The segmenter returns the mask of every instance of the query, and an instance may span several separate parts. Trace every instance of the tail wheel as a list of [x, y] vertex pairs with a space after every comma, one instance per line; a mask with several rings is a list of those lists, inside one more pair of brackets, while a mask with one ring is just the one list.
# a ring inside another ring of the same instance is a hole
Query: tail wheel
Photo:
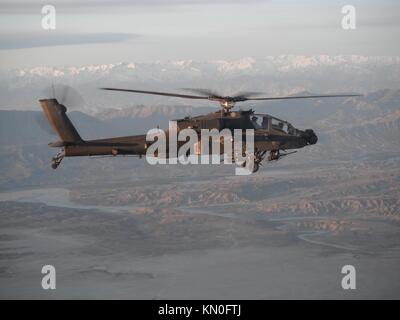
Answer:
[[63, 159], [65, 155], [64, 151], [59, 152], [56, 156], [52, 158], [52, 163], [51, 167], [54, 169], [57, 169]]

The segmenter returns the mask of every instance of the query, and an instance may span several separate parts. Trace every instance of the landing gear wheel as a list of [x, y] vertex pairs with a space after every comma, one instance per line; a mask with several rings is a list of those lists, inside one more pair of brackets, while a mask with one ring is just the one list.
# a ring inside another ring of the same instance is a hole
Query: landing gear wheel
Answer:
[[57, 169], [58, 167], [65, 155], [64, 151], [63, 151], [59, 153], [54, 157], [52, 158], [52, 162], [51, 166], [53, 169]]
[[242, 164], [241, 165], [242, 167], [247, 169], [250, 172], [254, 173], [258, 171], [260, 167], [260, 161], [253, 155], [248, 155], [246, 161]]
[[249, 171], [253, 173], [257, 172], [258, 171], [265, 156], [266, 152], [267, 151], [259, 151], [256, 149], [254, 153], [247, 153], [247, 151], [242, 152], [245, 156], [245, 160], [239, 162], [237, 158], [236, 156], [235, 158], [235, 162], [243, 168], [245, 168]]
[[268, 161], [272, 161], [277, 160], [280, 158], [280, 154], [279, 150], [274, 150], [276, 151], [270, 151], [270, 153], [268, 157]]
[[258, 162], [255, 162], [254, 165], [252, 172], [254, 173], [258, 171], [259, 170], [259, 166], [260, 166]]

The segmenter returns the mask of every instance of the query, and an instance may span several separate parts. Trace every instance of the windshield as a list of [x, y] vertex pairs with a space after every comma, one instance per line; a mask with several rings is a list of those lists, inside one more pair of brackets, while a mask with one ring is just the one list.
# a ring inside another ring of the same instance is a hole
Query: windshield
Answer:
[[254, 114], [251, 118], [251, 120], [253, 124], [256, 129], [268, 129], [268, 116], [264, 115], [262, 115]]
[[263, 129], [267, 130], [272, 129], [286, 133], [291, 134], [293, 134], [295, 129], [291, 124], [286, 121], [276, 118], [266, 114], [253, 114], [250, 119], [255, 129]]

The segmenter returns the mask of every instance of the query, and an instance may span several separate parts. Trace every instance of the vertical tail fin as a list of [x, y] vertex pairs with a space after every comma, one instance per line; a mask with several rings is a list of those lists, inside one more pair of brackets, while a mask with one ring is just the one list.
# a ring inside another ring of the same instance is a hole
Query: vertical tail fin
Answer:
[[63, 105], [58, 103], [57, 99], [43, 99], [39, 101], [44, 112], [52, 128], [58, 135], [63, 142], [73, 143], [84, 142], [80, 136], [70, 120], [66, 114], [67, 108]]

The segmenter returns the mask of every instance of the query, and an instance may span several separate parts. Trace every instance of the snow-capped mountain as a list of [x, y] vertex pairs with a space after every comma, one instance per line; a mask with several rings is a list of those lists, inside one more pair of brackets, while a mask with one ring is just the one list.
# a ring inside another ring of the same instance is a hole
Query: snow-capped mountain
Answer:
[[179, 101], [157, 97], [118, 93], [99, 92], [98, 87], [114, 86], [160, 90], [176, 90], [189, 87], [211, 88], [223, 94], [233, 94], [238, 91], [259, 91], [271, 96], [291, 94], [301, 91], [306, 91], [322, 93], [355, 91], [362, 93], [388, 88], [396, 89], [400, 80], [400, 57], [342, 55], [334, 56], [322, 55], [314, 56], [280, 55], [258, 59], [250, 57], [232, 61], [218, 60], [205, 62], [189, 60], [146, 63], [128, 62], [96, 65], [59, 67], [40, 67], [0, 71], [0, 79], [2, 100], [0, 108], [31, 108], [38, 98], [43, 98], [43, 88], [59, 83], [68, 84], [80, 91], [91, 108], [98, 109], [106, 106], [121, 107], [140, 104], [179, 104]]
[[138, 76], [146, 78], [151, 78], [149, 71], [160, 73], [160, 77], [171, 72], [190, 72], [203, 74], [211, 71], [222, 74], [238, 72], [243, 72], [247, 74], [261, 73], [268, 71], [290, 72], [292, 70], [298, 70], [326, 66], [337, 66], [349, 68], [365, 68], [369, 69], [378, 66], [382, 67], [396, 65], [400, 64], [400, 57], [396, 57], [376, 56], [372, 57], [352, 55], [348, 55], [330, 56], [326, 55], [310, 56], [286, 55], [279, 56], [268, 56], [262, 59], [257, 59], [248, 57], [233, 61], [219, 60], [204, 62], [190, 60], [170, 61], [165, 62], [157, 61], [153, 63], [144, 63], [122, 62], [111, 64], [91, 65], [76, 67], [77, 66], [63, 67], [37, 67], [25, 69], [15, 69], [11, 71], [15, 75], [22, 78], [27, 79], [37, 76], [40, 77], [53, 77], [57, 78], [94, 75], [99, 77], [114, 74]]

